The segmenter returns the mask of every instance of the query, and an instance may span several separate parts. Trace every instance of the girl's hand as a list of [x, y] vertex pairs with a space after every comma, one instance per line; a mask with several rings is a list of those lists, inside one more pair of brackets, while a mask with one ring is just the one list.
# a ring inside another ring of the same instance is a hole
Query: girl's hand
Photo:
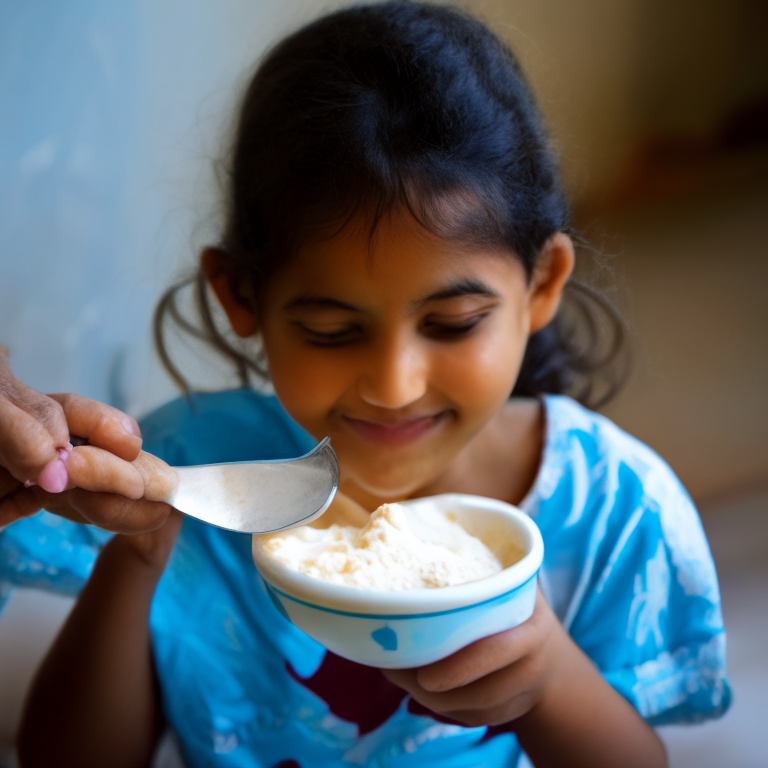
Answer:
[[414, 699], [427, 708], [467, 726], [498, 725], [520, 718], [536, 707], [556, 684], [563, 657], [570, 653], [569, 644], [576, 652], [581, 653], [570, 638], [545, 600], [539, 589], [534, 612], [529, 620], [514, 628], [480, 640], [437, 662], [417, 669], [382, 670], [389, 680], [408, 691]]
[[126, 555], [137, 560], [143, 565], [159, 575], [164, 569], [180, 530], [183, 520], [183, 514], [172, 508], [166, 521], [158, 528], [150, 532], [131, 535], [120, 535], [111, 543]]
[[511, 724], [530, 761], [539, 768], [567, 765], [573, 768], [665, 768], [667, 761], [663, 744], [630, 703], [610, 686], [590, 660], [573, 641], [562, 626], [539, 590], [534, 615], [522, 625], [471, 644], [449, 657], [426, 667], [404, 670], [382, 670], [389, 679], [409, 692], [415, 700], [433, 711], [467, 726]]

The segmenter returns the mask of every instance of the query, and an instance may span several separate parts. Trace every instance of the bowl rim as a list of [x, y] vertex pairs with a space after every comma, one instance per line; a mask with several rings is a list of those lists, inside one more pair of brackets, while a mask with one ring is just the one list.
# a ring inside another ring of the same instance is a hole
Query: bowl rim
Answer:
[[523, 586], [539, 571], [543, 558], [543, 541], [537, 525], [524, 511], [503, 501], [469, 494], [442, 494], [437, 496], [423, 497], [402, 502], [406, 505], [432, 503], [488, 513], [499, 519], [507, 519], [522, 534], [529, 551], [516, 563], [491, 576], [470, 583], [438, 588], [422, 588], [394, 591], [369, 589], [326, 582], [292, 570], [264, 553], [261, 544], [263, 537], [254, 535], [252, 546], [253, 559], [260, 574], [273, 588], [290, 598], [311, 606], [342, 613], [369, 616], [431, 614], [442, 613], [472, 606], [492, 600]]

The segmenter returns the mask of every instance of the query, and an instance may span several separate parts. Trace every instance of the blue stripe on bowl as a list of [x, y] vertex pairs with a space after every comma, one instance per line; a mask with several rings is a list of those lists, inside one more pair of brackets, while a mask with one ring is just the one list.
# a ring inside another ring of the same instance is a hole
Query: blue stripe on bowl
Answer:
[[293, 597], [265, 581], [266, 586], [288, 600], [322, 611], [339, 615], [372, 619], [405, 620], [452, 614], [461, 612], [507, 598], [521, 590], [537, 577], [535, 572], [526, 582], [505, 593], [478, 603], [447, 610], [414, 614], [372, 614], [351, 612], [328, 608]]

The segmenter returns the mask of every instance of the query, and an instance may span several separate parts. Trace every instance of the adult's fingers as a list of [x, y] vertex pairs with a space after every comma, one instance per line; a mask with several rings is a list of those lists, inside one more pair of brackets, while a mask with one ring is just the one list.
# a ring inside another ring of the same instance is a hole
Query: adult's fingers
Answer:
[[145, 487], [142, 475], [133, 463], [125, 461], [107, 450], [92, 446], [82, 446], [71, 449], [67, 463], [70, 485], [92, 492], [117, 494], [135, 500], [141, 499], [144, 495]]
[[132, 500], [112, 493], [94, 493], [77, 488], [68, 492], [72, 507], [90, 523], [112, 532], [128, 534], [137, 534], [155, 530], [165, 523], [172, 509], [168, 504], [143, 500]]
[[178, 486], [178, 474], [176, 470], [165, 462], [151, 454], [141, 451], [138, 458], [132, 463], [143, 479], [144, 487], [144, 499], [151, 501], [165, 501]]
[[61, 405], [70, 433], [88, 439], [90, 445], [103, 449], [129, 462], [134, 461], [140, 453], [142, 441], [140, 430], [137, 423], [133, 418], [111, 406], [73, 394], [53, 394], [48, 396]]
[[[67, 447], [69, 440], [69, 434], [63, 410], [58, 403], [37, 393], [28, 394], [26, 386], [21, 389], [6, 386], [0, 393], [0, 463], [20, 482], [38, 478], [48, 464], [60, 462], [57, 449]], [[63, 486], [52, 490], [63, 490]]]

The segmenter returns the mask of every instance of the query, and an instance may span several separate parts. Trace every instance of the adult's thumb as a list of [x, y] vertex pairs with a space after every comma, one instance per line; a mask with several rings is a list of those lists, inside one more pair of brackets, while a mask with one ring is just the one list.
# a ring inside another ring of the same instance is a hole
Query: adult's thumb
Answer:
[[68, 479], [68, 474], [66, 464], [69, 454], [66, 449], [58, 449], [56, 458], [49, 462], [40, 473], [37, 478], [33, 478], [30, 484], [34, 484], [38, 485], [46, 491], [52, 493], [60, 493], [67, 487]]

